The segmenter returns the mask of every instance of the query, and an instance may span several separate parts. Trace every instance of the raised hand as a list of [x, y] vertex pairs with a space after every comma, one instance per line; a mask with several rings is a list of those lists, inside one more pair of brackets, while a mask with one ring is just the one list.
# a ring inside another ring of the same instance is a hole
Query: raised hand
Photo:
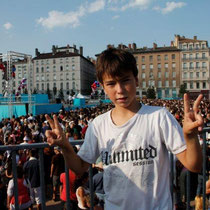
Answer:
[[63, 130], [60, 125], [56, 115], [53, 116], [53, 119], [52, 119], [47, 115], [45, 115], [46, 118], [48, 122], [49, 123], [52, 130], [47, 130], [45, 134], [47, 138], [47, 141], [49, 145], [56, 145], [62, 148], [65, 147], [65, 146], [68, 141], [65, 136], [65, 132], [64, 134]]
[[190, 107], [190, 103], [189, 98], [187, 94], [184, 94], [184, 116], [183, 129], [183, 133], [186, 135], [197, 134], [197, 132], [202, 130], [203, 123], [203, 119], [201, 115], [199, 113], [199, 106], [201, 101], [203, 97], [201, 94], [198, 96], [193, 105], [193, 106], [192, 110]]

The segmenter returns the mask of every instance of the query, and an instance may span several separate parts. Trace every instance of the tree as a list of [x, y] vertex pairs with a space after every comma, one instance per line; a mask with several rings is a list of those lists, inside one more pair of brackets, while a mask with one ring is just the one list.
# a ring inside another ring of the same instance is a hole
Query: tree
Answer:
[[155, 87], [149, 87], [147, 90], [146, 94], [147, 98], [151, 99], [155, 99], [156, 97], [156, 92], [154, 88]]
[[37, 94], [37, 89], [35, 88], [34, 87], [33, 94]]
[[57, 88], [55, 87], [53, 87], [53, 91], [54, 97], [56, 96], [57, 92]]
[[47, 93], [49, 100], [50, 98], [51, 100], [52, 96], [51, 92], [48, 87], [46, 93]]
[[28, 94], [28, 92], [27, 88], [24, 88], [23, 92], [24, 94]]
[[179, 97], [183, 98], [183, 95], [189, 91], [187, 91], [187, 87], [186, 83], [184, 83], [180, 85], [179, 93]]
[[58, 97], [62, 100], [64, 99], [64, 95], [62, 87], [59, 91]]

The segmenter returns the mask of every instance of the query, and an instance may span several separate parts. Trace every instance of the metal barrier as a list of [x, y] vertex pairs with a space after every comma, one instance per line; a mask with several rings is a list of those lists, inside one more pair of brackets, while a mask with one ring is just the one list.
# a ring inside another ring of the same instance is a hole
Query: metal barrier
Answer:
[[[18, 197], [17, 176], [17, 171], [16, 154], [18, 150], [30, 149], [34, 149], [34, 148], [38, 149], [39, 153], [40, 169], [40, 182], [41, 188], [42, 206], [42, 210], [46, 210], [45, 188], [44, 175], [44, 161], [43, 152], [44, 148], [48, 147], [50, 146], [46, 143], [35, 143], [31, 144], [16, 145], [6, 146], [0, 146], [0, 151], [4, 151], [8, 150], [12, 152], [12, 170], [14, 181], [14, 186], [15, 206], [15, 210], [19, 210]], [[203, 131], [203, 209], [205, 209], [206, 205], [205, 201], [206, 199], [206, 184], [205, 186], [206, 180], [206, 132], [210, 132], [210, 128], [204, 128]], [[66, 183], [67, 210], [71, 210], [70, 205], [70, 194], [69, 190], [68, 190], [70, 186], [69, 181], [69, 171], [67, 167], [65, 167]], [[90, 166], [89, 173], [89, 183], [91, 199], [91, 208], [89, 209], [93, 210], [93, 183], [92, 176], [93, 178], [92, 166]], [[173, 160], [174, 158], [172, 154], [170, 155], [171, 167], [171, 171], [170, 175], [171, 181], [171, 185], [172, 203], [173, 201], [173, 191], [174, 171]], [[190, 185], [189, 183], [190, 177], [188, 172], [187, 179], [187, 209], [190, 209], [190, 200], [189, 196], [190, 192]], [[69, 142], [73, 145], [80, 145], [85, 141], [81, 140], [75, 140]]]

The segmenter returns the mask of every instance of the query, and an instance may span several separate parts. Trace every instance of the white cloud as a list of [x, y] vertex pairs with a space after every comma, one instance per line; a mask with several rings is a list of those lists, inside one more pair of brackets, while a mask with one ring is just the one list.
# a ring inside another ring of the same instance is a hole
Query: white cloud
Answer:
[[105, 5], [105, 1], [103, 0], [96, 0], [95, 2], [91, 3], [88, 7], [89, 14], [90, 13], [96, 12], [103, 9], [104, 9]]
[[113, 20], [117, 19], [121, 16], [118, 15], [116, 15], [112, 17]]
[[67, 13], [65, 13], [58, 11], [50, 11], [47, 18], [41, 17], [37, 20], [37, 23], [48, 29], [52, 29], [56, 27], [64, 27], [69, 25], [73, 27], [76, 27], [80, 25], [80, 18], [81, 18], [89, 13], [93, 13], [101, 10], [104, 9], [105, 4], [105, 0], [96, 0], [96, 1], [89, 4], [88, 3], [80, 6], [77, 11], [71, 11]]
[[[125, 4], [124, 1], [122, 1], [124, 4], [120, 6], [119, 4], [118, 7], [114, 6], [113, 6], [109, 8], [113, 11], [120, 11], [118, 10], [124, 11], [130, 8], [137, 8], [141, 10], [147, 9], [150, 4], [152, 0], [129, 0], [131, 1], [127, 1], [129, 2]], [[115, 3], [117, 3], [116, 1]]]
[[2, 26], [7, 30], [11, 29], [13, 25], [9, 22], [6, 23]]
[[162, 8], [158, 6], [153, 8], [153, 10], [159, 11], [163, 14], [167, 14], [178, 8], [182, 8], [182, 7], [186, 6], [186, 3], [182, 2], [166, 2], [166, 7], [164, 8]]

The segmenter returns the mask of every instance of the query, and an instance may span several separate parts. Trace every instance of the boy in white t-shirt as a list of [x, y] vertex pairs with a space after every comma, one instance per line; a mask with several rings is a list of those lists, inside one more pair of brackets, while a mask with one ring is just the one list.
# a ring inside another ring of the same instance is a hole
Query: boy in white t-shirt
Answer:
[[104, 171], [104, 177], [105, 207], [109, 210], [145, 210], [156, 209], [167, 210], [172, 209], [171, 197], [169, 187], [169, 165], [168, 150], [175, 154], [185, 167], [192, 171], [197, 172], [201, 171], [202, 161], [202, 155], [196, 132], [202, 130], [203, 120], [199, 113], [199, 105], [203, 96], [201, 95], [197, 98], [191, 110], [188, 96], [184, 94], [184, 107], [185, 115], [183, 125], [183, 131], [178, 123], [175, 119], [165, 108], [148, 106], [139, 103], [136, 99], [136, 88], [138, 84], [136, 61], [132, 54], [126, 51], [110, 48], [101, 53], [97, 60], [96, 68], [98, 80], [106, 93], [115, 106], [112, 110], [95, 118], [88, 128], [85, 137], [85, 141], [77, 155], [72, 148], [61, 128], [55, 115], [52, 120], [47, 114], [46, 117], [52, 129], [46, 132], [47, 140], [50, 145], [57, 145], [61, 147], [66, 162], [70, 169], [80, 174], [87, 170], [90, 164], [95, 163], [96, 159], [101, 155]]

